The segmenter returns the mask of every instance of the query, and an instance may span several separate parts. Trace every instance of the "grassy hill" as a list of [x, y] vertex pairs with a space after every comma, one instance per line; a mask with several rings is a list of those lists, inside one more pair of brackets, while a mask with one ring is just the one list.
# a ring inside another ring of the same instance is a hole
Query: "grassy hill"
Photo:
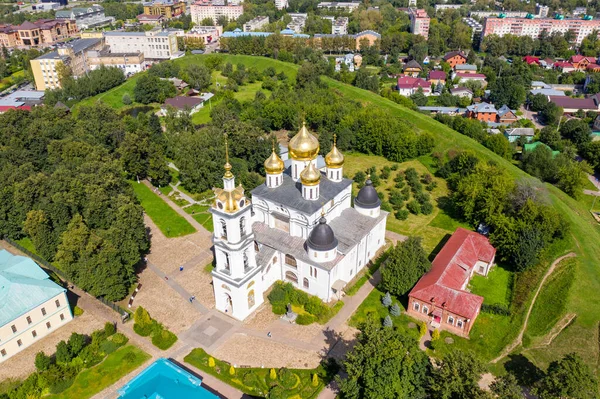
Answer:
[[[545, 368], [549, 362], [569, 352], [577, 352], [595, 369], [599, 360], [598, 331], [600, 316], [600, 269], [597, 264], [600, 257], [600, 227], [591, 216], [587, 199], [575, 200], [553, 186], [545, 184], [549, 198], [555, 208], [565, 216], [571, 226], [571, 237], [553, 247], [543, 265], [547, 268], [554, 258], [571, 251], [575, 252], [578, 256], [567, 266], [574, 269], [573, 274], [563, 273], [573, 279], [567, 292], [559, 291], [566, 297], [559, 307], [549, 309], [543, 306], [535, 306], [531, 317], [532, 321], [547, 316], [559, 319], [566, 313], [574, 313], [578, 315], [574, 322], [559, 334], [549, 346], [522, 352], [538, 366]], [[327, 78], [323, 78], [330, 88], [338, 91], [349, 98], [387, 109], [404, 119], [414, 129], [427, 131], [434, 135], [436, 146], [434, 151], [444, 152], [450, 149], [471, 149], [484, 159], [491, 160], [504, 167], [516, 179], [529, 176], [510, 162], [495, 154], [470, 138], [464, 136], [427, 116], [403, 107], [376, 94]], [[510, 342], [521, 322], [517, 316], [504, 331], [500, 324], [496, 330], [506, 332], [505, 336], [495, 337], [493, 344], [490, 337], [478, 336], [477, 323], [489, 330], [495, 329], [495, 318], [481, 315], [477, 322], [469, 340], [456, 339], [457, 346], [474, 349], [483, 357], [488, 360], [497, 355], [506, 344]], [[294, 77], [299, 66], [261, 57], [225, 55], [223, 60], [233, 64], [244, 63], [247, 68], [254, 67], [261, 70], [271, 66]], [[203, 63], [207, 56], [198, 54], [174, 61], [183, 65], [191, 63]], [[549, 332], [534, 328], [536, 334]], [[564, 286], [556, 282], [556, 286]], [[525, 345], [530, 341], [526, 338]]]

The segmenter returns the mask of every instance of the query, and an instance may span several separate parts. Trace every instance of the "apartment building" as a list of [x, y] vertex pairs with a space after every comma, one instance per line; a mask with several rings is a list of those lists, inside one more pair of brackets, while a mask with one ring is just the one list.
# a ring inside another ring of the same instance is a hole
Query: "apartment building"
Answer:
[[143, 15], [163, 16], [166, 20], [176, 18], [180, 16], [185, 13], [186, 9], [186, 1], [162, 0], [154, 0], [152, 1], [143, 3], [144, 11]]
[[545, 5], [542, 5], [538, 3], [536, 3], [536, 12], [538, 16], [542, 18], [546, 18], [548, 16], [549, 12], [549, 6]]
[[34, 47], [43, 48], [52, 46], [74, 37], [78, 37], [79, 33], [75, 20], [60, 20], [42, 19], [34, 22], [26, 21], [20, 25], [0, 25], [0, 43], [8, 48], [27, 48]]
[[469, 14], [470, 17], [479, 18], [483, 18], [502, 15], [504, 17], [512, 18], [523, 17], [523, 18], [527, 16], [528, 12], [524, 11], [470, 11]]
[[243, 31], [246, 32], [257, 31], [269, 24], [269, 18], [266, 16], [257, 16], [257, 17], [245, 23], [243, 27]]
[[201, 40], [205, 44], [209, 44], [218, 41], [219, 37], [223, 34], [223, 26], [194, 26], [191, 30], [185, 33], [184, 36], [185, 40], [190, 40], [192, 41], [197, 40]]
[[324, 8], [328, 9], [341, 10], [349, 12], [352, 12], [358, 8], [361, 4], [361, 2], [322, 2], [318, 3], [317, 8]]
[[115, 22], [115, 17], [106, 17], [103, 6], [97, 5], [93, 5], [86, 8], [75, 8], [68, 10], [56, 11], [55, 15], [56, 19], [65, 20], [74, 20], [79, 28], [80, 29], [88, 29], [106, 26]]
[[288, 7], [288, 0], [275, 0], [275, 7], [279, 10], [280, 10], [284, 9]]
[[2, 299], [0, 303], [0, 364], [6, 360], [64, 325], [73, 318], [66, 295], [66, 290], [51, 280], [46, 272], [30, 258], [14, 255], [5, 250], [0, 250], [0, 283]]
[[287, 24], [287, 29], [289, 29], [293, 31], [298, 34], [302, 33], [306, 24], [306, 22], [308, 15], [307, 13], [288, 13], [288, 16], [291, 17], [291, 22]]
[[145, 60], [143, 53], [114, 53], [110, 52], [105, 49], [100, 51], [96, 50], [87, 52], [86, 56], [88, 65], [90, 70], [94, 70], [100, 68], [101, 66], [112, 67], [116, 67], [122, 70], [125, 75], [135, 74], [144, 70]]
[[31, 67], [37, 90], [55, 89], [61, 87], [59, 79], [57, 67], [61, 63], [69, 66], [72, 71], [74, 77], [80, 76], [90, 70], [86, 54], [88, 51], [99, 50], [103, 48], [103, 39], [91, 38], [89, 39], [80, 39], [67, 44], [58, 49], [30, 61]]
[[430, 23], [430, 19], [424, 9], [409, 8], [409, 16], [411, 24], [411, 32], [416, 35], [420, 35], [426, 38], [427, 40], [428, 36]]
[[215, 5], [211, 2], [197, 2], [191, 6], [191, 14], [192, 22], [198, 25], [201, 25], [203, 20], [209, 18], [215, 23], [221, 16], [227, 17], [228, 20], [237, 20], [243, 13], [243, 5]]
[[564, 18], [560, 16], [553, 18], [510, 18], [490, 17], [486, 18], [483, 25], [482, 38], [489, 35], [495, 34], [499, 36], [510, 34], [517, 36], [528, 36], [534, 39], [538, 38], [544, 30], [549, 35], [558, 32], [563, 34], [569, 31], [575, 32], [575, 41], [577, 45], [581, 44], [582, 40], [593, 32], [600, 32], [600, 20], [595, 20], [590, 17], [585, 17], [580, 19], [570, 18]]
[[348, 28], [349, 18], [347, 17], [339, 17], [333, 22], [332, 27], [332, 34], [337, 35], [346, 35], [348, 32]]
[[146, 32], [135, 32], [113, 31], [105, 32], [104, 35], [105, 42], [112, 53], [142, 53], [146, 60], [167, 60], [177, 58], [184, 54], [178, 50], [176, 32], [163, 30], [157, 28]]

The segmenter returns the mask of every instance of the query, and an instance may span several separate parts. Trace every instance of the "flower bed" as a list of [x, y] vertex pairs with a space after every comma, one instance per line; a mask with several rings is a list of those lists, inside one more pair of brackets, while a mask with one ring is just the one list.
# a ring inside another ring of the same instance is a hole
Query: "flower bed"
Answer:
[[268, 298], [272, 306], [272, 309], [275, 314], [282, 315], [287, 312], [287, 303], [292, 304], [296, 309], [295, 311], [298, 315], [296, 323], [300, 325], [308, 325], [317, 322], [321, 324], [327, 323], [343, 306], [343, 302], [339, 301], [332, 307], [327, 306], [320, 298], [313, 296], [293, 287], [292, 283], [284, 283], [279, 281], [274, 284], [272, 291], [269, 293]]
[[141, 306], [136, 309], [134, 316], [135, 323], [133, 327], [134, 331], [139, 335], [145, 337], [152, 336], [152, 344], [162, 350], [165, 350], [171, 347], [178, 339], [176, 335], [168, 330], [160, 323], [150, 317], [148, 312]]

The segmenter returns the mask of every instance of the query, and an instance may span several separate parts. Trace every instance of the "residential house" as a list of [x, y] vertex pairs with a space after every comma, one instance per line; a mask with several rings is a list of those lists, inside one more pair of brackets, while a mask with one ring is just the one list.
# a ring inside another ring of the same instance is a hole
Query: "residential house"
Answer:
[[539, 66], [540, 65], [540, 61], [539, 57], [531, 56], [528, 55], [528, 56], [523, 57], [522, 60], [529, 65], [535, 65]]
[[443, 60], [449, 64], [451, 68], [455, 68], [456, 65], [466, 64], [467, 62], [467, 56], [461, 51], [453, 51], [446, 53], [443, 58]]
[[444, 71], [438, 70], [433, 70], [428, 73], [428, 77], [427, 79], [430, 84], [434, 84], [435, 85], [440, 84], [444, 85], [446, 82], [446, 74]]
[[460, 64], [455, 66], [454, 71], [457, 73], [476, 74], [477, 72], [477, 67], [476, 65], [468, 64]]
[[19, 38], [17, 30], [11, 25], [0, 25], [0, 47], [4, 47], [8, 49], [17, 47], [19, 42]]
[[520, 138], [524, 138], [528, 143], [532, 140], [535, 134], [535, 130], [532, 128], [513, 128], [511, 129], [506, 129], [504, 133], [505, 137], [512, 143], [516, 142]]
[[185, 33], [184, 37], [186, 41], [189, 40], [189, 41], [200, 40], [205, 44], [209, 44], [218, 41], [219, 37], [223, 34], [223, 26], [194, 26], [192, 29]]
[[554, 103], [558, 106], [562, 108], [565, 114], [571, 114], [575, 113], [579, 110], [588, 111], [592, 111], [596, 112], [600, 111], [600, 106], [599, 95], [598, 94], [585, 98], [574, 98], [563, 96], [548, 96], [548, 100]]
[[575, 71], [576, 69], [572, 63], [565, 61], [556, 61], [558, 62], [554, 62], [553, 67], [555, 69], [557, 69], [564, 73], [569, 73]]
[[335, 71], [337, 72], [341, 71], [342, 67], [342, 65], [346, 65], [348, 71], [353, 72], [355, 71], [355, 64], [354, 60], [355, 58], [354, 54], [350, 53], [349, 53], [342, 57], [336, 57], [335, 60]]
[[511, 124], [517, 121], [518, 119], [517, 114], [516, 116], [516, 111], [510, 109], [507, 105], [503, 105], [499, 110], [498, 108], [498, 118], [497, 122], [503, 124]]
[[487, 84], [486, 76], [484, 74], [457, 72], [459, 73], [454, 73], [453, 79], [458, 79], [458, 83], [464, 83], [469, 81], [473, 81], [480, 82], [482, 87], [485, 87]]
[[539, 61], [540, 66], [545, 68], [546, 69], [552, 69], [554, 65], [554, 61], [552, 59], [548, 58], [540, 60]]
[[600, 72], [600, 65], [599, 65], [596, 63], [591, 63], [587, 65], [586, 70], [588, 72], [593, 72], [595, 73]]
[[165, 23], [166, 19], [163, 15], [155, 15], [141, 14], [136, 17], [138, 21], [142, 24], [144, 24], [156, 26], [162, 26], [162, 25], [164, 21]]
[[332, 34], [337, 35], [347, 35], [348, 31], [347, 30], [349, 22], [349, 18], [347, 17], [339, 17], [335, 19], [335, 20], [332, 24]]
[[432, 106], [419, 106], [418, 109], [424, 112], [429, 112], [434, 115], [439, 113], [444, 115], [455, 116], [462, 115], [466, 112], [465, 108], [454, 107]]
[[408, 12], [411, 25], [411, 33], [415, 35], [419, 35], [424, 37], [427, 40], [428, 36], [430, 25], [430, 19], [427, 14], [426, 10], [414, 8], [410, 7]]
[[172, 107], [179, 112], [181, 112], [185, 110], [189, 110], [191, 115], [192, 114], [199, 111], [203, 107], [205, 102], [209, 100], [214, 96], [213, 93], [203, 93], [199, 96], [176, 96], [176, 97], [167, 99], [161, 108], [161, 112], [166, 115], [168, 108]]
[[0, 250], [0, 277], [2, 300], [0, 304], [0, 364], [64, 325], [73, 318], [66, 293], [66, 289], [53, 282], [48, 274], [30, 258], [14, 255], [5, 250]]
[[476, 103], [478, 104], [473, 104], [467, 107], [466, 117], [473, 119], [476, 119], [480, 121], [496, 123], [497, 119], [498, 112], [494, 105], [490, 103]]
[[582, 71], [586, 70], [588, 65], [591, 64], [595, 64], [596, 62], [596, 58], [592, 57], [588, 57], [580, 55], [573, 55], [569, 60], [569, 61], [573, 66], [576, 70]]
[[421, 278], [410, 292], [407, 311], [408, 315], [427, 322], [431, 327], [445, 330], [461, 336], [467, 337], [480, 311], [484, 298], [467, 291], [467, 286], [474, 273], [487, 276], [494, 263], [496, 251], [487, 238], [479, 233], [458, 228], [433, 260], [431, 269]]
[[459, 97], [467, 97], [471, 99], [472, 99], [473, 95], [473, 93], [469, 88], [463, 87], [458, 87], [454, 88], [451, 88], [450, 91], [451, 95]]
[[429, 96], [431, 93], [431, 85], [425, 80], [421, 78], [417, 78], [410, 76], [400, 76], [398, 79], [398, 83], [397, 85], [399, 94], [405, 96], [409, 96], [418, 92], [421, 90], [425, 96]]
[[415, 60], [410, 60], [404, 65], [403, 72], [406, 76], [418, 77], [419, 75], [422, 71], [423, 70], [419, 63]]

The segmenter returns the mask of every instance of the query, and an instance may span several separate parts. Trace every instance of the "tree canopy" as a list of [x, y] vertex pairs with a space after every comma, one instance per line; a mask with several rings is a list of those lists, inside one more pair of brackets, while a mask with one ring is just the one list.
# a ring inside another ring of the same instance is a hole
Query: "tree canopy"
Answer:
[[406, 240], [399, 243], [391, 250], [386, 261], [385, 266], [381, 272], [383, 288], [392, 294], [398, 296], [404, 295], [411, 289], [421, 276], [431, 269], [431, 264], [428, 259], [425, 251], [422, 246], [420, 237], [411, 236]]

